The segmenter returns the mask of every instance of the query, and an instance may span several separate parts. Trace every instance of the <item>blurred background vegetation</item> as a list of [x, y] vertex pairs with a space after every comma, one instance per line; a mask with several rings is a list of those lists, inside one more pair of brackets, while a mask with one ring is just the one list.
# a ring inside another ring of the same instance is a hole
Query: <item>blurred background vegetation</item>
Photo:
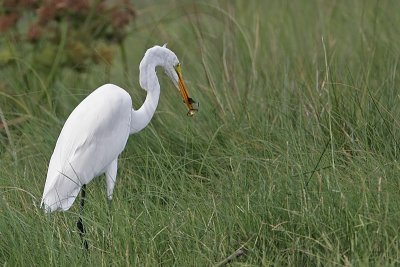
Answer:
[[135, 10], [133, 4], [128, 1], [110, 1], [68, 0], [56, 1], [23, 0], [19, 1], [3, 0], [0, 21], [1, 42], [0, 53], [0, 65], [3, 71], [7, 71], [7, 65], [26, 65], [20, 74], [26, 88], [31, 88], [36, 85], [27, 78], [34, 71], [45, 92], [36, 99], [36, 104], [45, 101], [48, 108], [53, 109], [53, 90], [49, 89], [54, 87], [54, 81], [60, 78], [63, 70], [70, 69], [78, 75], [94, 65], [104, 65], [108, 74], [118, 49], [122, 56], [124, 67], [127, 68], [127, 64], [124, 45], [124, 41], [127, 35], [127, 27], [133, 23], [135, 16]]

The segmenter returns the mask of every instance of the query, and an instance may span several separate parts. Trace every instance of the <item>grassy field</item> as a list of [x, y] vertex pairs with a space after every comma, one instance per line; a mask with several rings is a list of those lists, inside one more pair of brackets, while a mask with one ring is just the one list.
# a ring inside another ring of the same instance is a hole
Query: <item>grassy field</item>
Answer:
[[[24, 46], [14, 48], [15, 63], [0, 68], [0, 262], [3, 266], [208, 266], [217, 265], [241, 247], [247, 252], [232, 262], [234, 266], [398, 266], [400, 262], [400, 168], [399, 164], [400, 118], [399, 68], [400, 54], [400, 2], [392, 0], [338, 1], [261, 1], [254, 1], [143, 1], [137, 3], [138, 17], [125, 44], [128, 67], [118, 59], [108, 72], [104, 67], [94, 66], [88, 73], [78, 74], [66, 69], [55, 68], [55, 83], [46, 87], [47, 73], [41, 73], [26, 60]], [[84, 216], [91, 253], [84, 254], [75, 225], [79, 211], [77, 202], [68, 212], [45, 214], [38, 207], [43, 189], [49, 160], [64, 121], [75, 106], [94, 89], [108, 81], [127, 89], [136, 108], [141, 105], [145, 95], [138, 82], [138, 65], [146, 49], [154, 45], [165, 43], [176, 53], [182, 62], [184, 75], [191, 96], [200, 103], [200, 110], [194, 118], [188, 118], [178, 92], [159, 70], [162, 93], [158, 109], [150, 125], [143, 131], [131, 137], [119, 161], [118, 179], [110, 212], [105, 197], [105, 181], [103, 176], [89, 184]]]

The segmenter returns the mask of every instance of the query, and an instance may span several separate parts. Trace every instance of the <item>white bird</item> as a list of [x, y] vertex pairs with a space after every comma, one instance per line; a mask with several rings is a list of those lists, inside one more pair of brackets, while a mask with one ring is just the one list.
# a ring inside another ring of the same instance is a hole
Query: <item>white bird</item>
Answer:
[[193, 106], [194, 102], [189, 96], [182, 77], [181, 67], [177, 56], [165, 46], [155, 46], [147, 50], [139, 66], [140, 73], [139, 78], [141, 87], [147, 91], [147, 96], [142, 106], [137, 110], [133, 110], [131, 97], [124, 89], [112, 84], [106, 84], [98, 88], [83, 100], [72, 112], [66, 121], [62, 129], [50, 161], [41, 204], [46, 212], [52, 212], [58, 210], [68, 211], [83, 186], [81, 208], [83, 208], [84, 192], [85, 187], [93, 178], [105, 173], [108, 199], [111, 200], [116, 180], [118, 157], [123, 150], [130, 134], [137, 133], [148, 125], [156, 109], [160, 94], [160, 87], [155, 70], [157, 66], [161, 66], [169, 77], [180, 91], [183, 99], [189, 110], [188, 115], [192, 116], [196, 110]]

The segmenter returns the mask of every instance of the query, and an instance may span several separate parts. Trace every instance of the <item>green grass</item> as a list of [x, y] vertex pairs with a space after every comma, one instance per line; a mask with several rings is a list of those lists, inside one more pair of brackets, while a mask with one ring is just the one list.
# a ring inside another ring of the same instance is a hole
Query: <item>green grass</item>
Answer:
[[[76, 74], [58, 67], [50, 73], [41, 72], [24, 57], [24, 46], [13, 47], [15, 62], [2, 68], [0, 74], [0, 107], [5, 119], [15, 124], [0, 129], [0, 263], [4, 266], [69, 266], [82, 265], [129, 266], [213, 266], [243, 246], [247, 253], [233, 262], [233, 266], [394, 266], [400, 264], [400, 188], [399, 145], [400, 105], [398, 65], [400, 60], [400, 1], [261, 1], [198, 1], [137, 3], [139, 15], [125, 45], [128, 62], [128, 71], [118, 59], [109, 73], [102, 67], [95, 67], [85, 74]], [[200, 112], [193, 118], [188, 118], [178, 93], [164, 75], [159, 75], [162, 88], [160, 104], [151, 124], [139, 134], [131, 136], [119, 162], [118, 178], [110, 214], [105, 196], [105, 182], [103, 176], [89, 184], [84, 216], [91, 253], [84, 255], [75, 225], [79, 210], [76, 202], [68, 212], [45, 214], [38, 208], [45, 180], [48, 162], [63, 123], [74, 107], [91, 91], [105, 82], [111, 82], [126, 88], [132, 96], [135, 107], [140, 107], [145, 95], [138, 85], [138, 64], [146, 49], [152, 45], [167, 43], [182, 61], [185, 80], [192, 97], [200, 102]], [[50, 86], [45, 86], [50, 74], [56, 81]]]

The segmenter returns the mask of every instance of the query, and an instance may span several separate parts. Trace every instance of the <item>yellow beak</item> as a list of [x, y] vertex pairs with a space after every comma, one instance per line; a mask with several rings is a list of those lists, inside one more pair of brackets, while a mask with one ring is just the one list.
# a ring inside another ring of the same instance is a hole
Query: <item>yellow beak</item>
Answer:
[[186, 87], [182, 76], [182, 72], [180, 64], [178, 64], [175, 68], [176, 71], [179, 79], [178, 84], [179, 89], [184, 102], [187, 106], [189, 110], [187, 114], [188, 116], [192, 116], [196, 113], [198, 109], [193, 107], [193, 104], [197, 103], [191, 98], [190, 98]]

